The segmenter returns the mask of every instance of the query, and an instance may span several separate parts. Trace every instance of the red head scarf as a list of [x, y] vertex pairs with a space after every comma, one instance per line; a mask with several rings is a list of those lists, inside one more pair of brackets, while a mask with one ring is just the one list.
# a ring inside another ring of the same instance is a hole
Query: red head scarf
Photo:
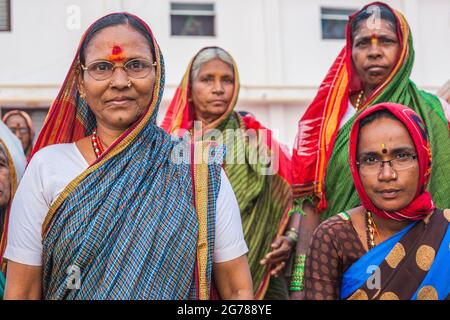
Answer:
[[409, 27], [403, 15], [382, 2], [372, 2], [350, 16], [346, 33], [346, 46], [342, 49], [319, 88], [318, 93], [305, 112], [298, 125], [299, 130], [295, 141], [292, 160], [293, 164], [293, 180], [294, 198], [300, 198], [310, 195], [316, 195], [320, 200], [318, 206], [319, 212], [326, 210], [328, 206], [325, 191], [325, 182], [328, 163], [333, 152], [336, 138], [339, 131], [340, 124], [348, 107], [349, 96], [361, 90], [362, 83], [360, 78], [354, 69], [352, 59], [351, 25], [356, 17], [371, 6], [383, 6], [392, 12], [396, 19], [397, 33], [400, 44], [399, 56], [390, 75], [361, 105], [361, 110], [377, 102], [374, 101], [391, 101], [393, 96], [392, 83], [399, 81], [408, 81], [410, 70], [412, 66], [414, 53], [412, 47], [412, 40]]
[[[392, 103], [380, 103], [369, 108], [360, 114], [354, 123], [351, 130], [350, 137], [349, 158], [351, 171], [355, 186], [364, 208], [380, 217], [397, 220], [421, 220], [434, 211], [435, 207], [431, 195], [426, 190], [430, 177], [432, 160], [427, 131], [422, 119], [411, 109], [403, 105]], [[418, 188], [414, 200], [410, 202], [407, 206], [397, 211], [386, 211], [375, 207], [362, 185], [356, 158], [360, 121], [379, 110], [386, 110], [393, 114], [407, 129], [414, 143], [418, 157], [419, 169], [419, 179]]]

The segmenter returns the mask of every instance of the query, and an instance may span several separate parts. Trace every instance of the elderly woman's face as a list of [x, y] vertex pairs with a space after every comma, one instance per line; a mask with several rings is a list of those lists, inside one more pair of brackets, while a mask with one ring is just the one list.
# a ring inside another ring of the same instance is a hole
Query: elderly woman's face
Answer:
[[357, 158], [360, 164], [359, 168], [360, 178], [363, 186], [368, 196], [374, 205], [380, 209], [388, 211], [393, 211], [401, 209], [405, 207], [414, 199], [417, 192], [419, 177], [419, 166], [417, 160], [412, 160], [407, 169], [394, 169], [399, 166], [393, 163], [394, 168], [387, 162], [368, 173], [362, 166], [363, 161], [369, 163], [375, 160], [407, 159], [405, 157], [416, 155], [416, 151], [415, 146], [406, 128], [400, 121], [388, 118], [379, 118], [361, 128], [357, 148]]
[[369, 28], [373, 26], [363, 21], [359, 25], [353, 39], [352, 50], [352, 56], [353, 64], [365, 87], [366, 88], [374, 89], [385, 81], [392, 71], [395, 65], [400, 47], [399, 41], [396, 33], [391, 24], [382, 18], [379, 22], [379, 28]]
[[229, 65], [219, 59], [214, 59], [205, 63], [201, 66], [197, 77], [192, 82], [191, 98], [196, 110], [197, 116], [203, 119], [208, 119], [212, 121], [217, 119], [226, 112], [233, 96], [234, 84], [234, 76], [233, 71]]
[[7, 206], [9, 201], [10, 201], [11, 183], [10, 178], [11, 180], [8, 162], [7, 158], [4, 152], [0, 146], [0, 207], [5, 207]]
[[6, 124], [5, 123], [12, 132], [18, 137], [21, 142], [24, 151], [25, 151], [29, 148], [32, 141], [31, 140], [31, 133], [26, 121], [21, 115], [15, 114], [7, 118]]
[[[146, 77], [137, 79], [130, 77], [123, 68], [117, 67], [110, 78], [103, 80], [95, 80], [85, 70], [80, 77], [79, 82], [80, 93], [86, 95], [86, 100], [96, 117], [97, 121], [112, 129], [126, 129], [138, 120], [146, 110], [150, 103], [155, 83], [155, 67]], [[118, 25], [105, 28], [97, 33], [88, 44], [85, 53], [85, 65], [88, 66], [94, 62], [101, 61], [109, 61], [119, 66], [133, 59], [145, 59], [153, 63], [153, 58], [149, 44], [143, 35], [128, 25]]]

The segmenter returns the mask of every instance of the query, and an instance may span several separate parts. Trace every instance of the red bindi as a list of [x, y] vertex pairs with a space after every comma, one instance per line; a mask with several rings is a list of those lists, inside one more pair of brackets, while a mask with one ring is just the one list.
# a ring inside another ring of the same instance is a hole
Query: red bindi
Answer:
[[124, 60], [125, 60], [125, 56], [121, 47], [117, 45], [113, 46], [111, 55], [107, 58], [111, 61], [116, 62], [120, 62]]
[[376, 34], [374, 32], [371, 36], [371, 44], [373, 45], [377, 45], [378, 43], [378, 38]]

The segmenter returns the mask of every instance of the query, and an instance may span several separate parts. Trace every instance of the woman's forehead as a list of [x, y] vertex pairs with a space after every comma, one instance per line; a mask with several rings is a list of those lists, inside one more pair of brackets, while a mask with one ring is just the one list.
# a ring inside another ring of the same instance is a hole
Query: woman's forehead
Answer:
[[128, 25], [119, 25], [107, 27], [99, 31], [90, 41], [86, 49], [86, 62], [102, 59], [107, 61], [110, 56], [115, 56], [119, 50], [125, 58], [144, 58], [151, 59], [152, 57], [150, 46], [147, 39], [138, 31]]
[[202, 64], [200, 68], [200, 74], [210, 73], [233, 74], [233, 69], [226, 63], [218, 58], [214, 58], [214, 59], [208, 61]]
[[23, 117], [19, 114], [14, 114], [10, 116], [9, 116], [7, 120], [6, 119], [6, 124], [9, 125], [13, 124], [16, 125], [16, 124], [28, 126], [27, 125], [25, 118]]
[[380, 149], [380, 146], [384, 145], [390, 149], [395, 148], [400, 146], [404, 147], [408, 146], [414, 148], [414, 143], [407, 128], [401, 121], [388, 118], [379, 118], [361, 128], [358, 141], [359, 149], [369, 150], [374, 149]]
[[375, 35], [379, 36], [384, 35], [397, 35], [392, 23], [384, 19], [379, 19], [377, 20], [369, 18], [370, 19], [360, 22], [355, 34], [355, 38]]

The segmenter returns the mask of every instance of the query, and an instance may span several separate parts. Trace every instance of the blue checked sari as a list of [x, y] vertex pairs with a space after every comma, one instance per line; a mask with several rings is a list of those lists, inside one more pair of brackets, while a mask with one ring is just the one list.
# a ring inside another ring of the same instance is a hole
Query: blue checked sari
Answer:
[[[48, 299], [208, 299], [211, 288], [212, 259], [214, 247], [216, 201], [220, 184], [220, 164], [216, 161], [211, 161], [197, 170], [196, 164], [174, 162], [174, 154], [182, 142], [171, 137], [156, 125], [156, 117], [164, 86], [164, 61], [155, 40], [156, 82], [151, 104], [148, 111], [138, 123], [124, 133], [95, 163], [68, 185], [51, 207], [43, 226], [43, 298]], [[39, 146], [47, 145], [46, 139], [53, 139], [52, 125], [61, 137], [77, 128], [68, 130], [52, 118], [68, 107], [68, 117], [82, 123], [87, 133], [92, 126], [77, 92], [75, 72], [76, 60], [46, 120]], [[204, 204], [200, 205], [196, 197], [206, 195]], [[153, 39], [149, 26], [141, 21]], [[74, 140], [73, 133], [65, 142]]]
[[[429, 221], [423, 221], [412, 223], [401, 231], [368, 252], [344, 272], [341, 291], [341, 299], [374, 299], [429, 300], [439, 300], [450, 299], [450, 230], [449, 226], [450, 216], [450, 210], [436, 210]], [[379, 274], [379, 288], [376, 280]], [[378, 269], [373, 274], [374, 269]]]

